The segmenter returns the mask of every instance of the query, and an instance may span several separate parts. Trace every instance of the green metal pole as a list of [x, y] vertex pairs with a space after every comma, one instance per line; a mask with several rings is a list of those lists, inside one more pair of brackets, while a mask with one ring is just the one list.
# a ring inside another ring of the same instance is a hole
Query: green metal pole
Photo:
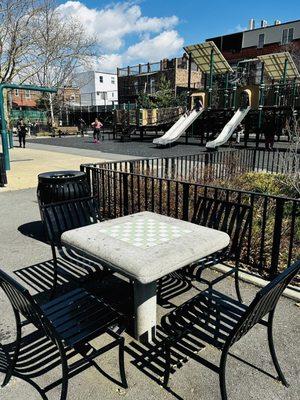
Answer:
[[259, 115], [258, 128], [260, 129], [262, 125], [263, 108], [264, 102], [264, 91], [265, 87], [264, 82], [264, 69], [265, 65], [266, 64], [262, 63], [261, 74], [260, 80], [259, 95]]
[[292, 107], [294, 110], [295, 106], [295, 102], [296, 90], [296, 79], [298, 78], [294, 78], [293, 80], [292, 89]]
[[233, 89], [233, 102], [232, 106], [235, 111], [236, 108], [237, 92], [237, 86], [238, 85], [234, 84]]
[[2, 150], [4, 157], [5, 168], [6, 170], [10, 170], [10, 165], [9, 148], [7, 130], [5, 117], [4, 106], [4, 100], [3, 91], [4, 90], [0, 89], [0, 106], [1, 126], [1, 130], [2, 146]]
[[0, 85], [0, 107], [1, 127], [2, 149], [4, 157], [5, 165], [5, 170], [10, 170], [10, 162], [9, 151], [7, 129], [5, 117], [4, 106], [4, 102], [3, 89], [18, 89], [38, 91], [43, 92], [56, 93], [57, 89], [46, 87], [41, 87], [33, 85], [21, 85], [15, 84], [5, 83]]
[[284, 92], [284, 87], [286, 83], [287, 70], [288, 64], [288, 60], [286, 57], [284, 64], [284, 69], [283, 74], [281, 80], [281, 82], [279, 82], [278, 93], [278, 98], [277, 105], [281, 105], [281, 97]]
[[212, 102], [212, 95], [213, 77], [214, 59], [214, 51], [215, 50], [211, 49], [210, 60], [210, 68], [209, 91], [209, 96], [208, 107], [211, 108]]
[[288, 60], [286, 57], [284, 65], [284, 70], [282, 79], [282, 83], [285, 84], [286, 82], [287, 68], [288, 64]]
[[260, 82], [259, 93], [259, 107], [258, 126], [258, 130], [256, 134], [256, 147], [260, 146], [259, 145], [259, 138], [261, 131], [263, 115], [264, 95], [265, 86], [264, 81], [264, 73], [265, 65], [266, 64], [262, 63], [261, 72]]
[[187, 106], [189, 111], [191, 108], [191, 88], [192, 70], [192, 57], [191, 53], [189, 53], [188, 64], [188, 91], [189, 95], [188, 100], [188, 104]]
[[228, 102], [228, 86], [229, 78], [229, 74], [227, 71], [225, 78], [225, 82], [224, 99], [224, 108], [227, 108]]

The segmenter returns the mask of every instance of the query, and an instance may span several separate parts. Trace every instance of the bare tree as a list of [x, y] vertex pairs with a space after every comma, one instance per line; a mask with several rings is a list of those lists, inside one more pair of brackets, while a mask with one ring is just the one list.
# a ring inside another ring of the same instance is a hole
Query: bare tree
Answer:
[[41, 2], [37, 0], [0, 0], [0, 82], [10, 82], [26, 69], [33, 65], [33, 60], [28, 60], [27, 55], [32, 46], [32, 39], [30, 27], [34, 17], [40, 12]]
[[[88, 64], [95, 51], [95, 40], [87, 35], [84, 28], [80, 22], [71, 17], [67, 18], [62, 16], [55, 0], [0, 0], [0, 82], [9, 82], [28, 83], [59, 88], [69, 85], [72, 81], [75, 71]], [[48, 94], [51, 122], [54, 123], [53, 102], [53, 96]]]
[[[33, 83], [43, 86], [49, 86], [59, 88], [70, 85], [73, 79], [74, 73], [80, 68], [88, 65], [95, 50], [95, 40], [85, 34], [84, 28], [81, 23], [73, 18], [63, 18], [56, 6], [55, 0], [44, 0], [38, 14], [32, 19], [31, 24], [32, 37], [33, 45], [27, 55], [28, 61], [35, 58], [35, 65], [22, 70], [22, 81]], [[49, 103], [52, 123], [54, 122], [53, 103], [53, 96], [49, 94]]]

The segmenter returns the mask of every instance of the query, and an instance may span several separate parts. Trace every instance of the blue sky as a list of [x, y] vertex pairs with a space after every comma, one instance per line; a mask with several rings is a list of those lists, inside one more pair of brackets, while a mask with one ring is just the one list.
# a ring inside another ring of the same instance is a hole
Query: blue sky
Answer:
[[108, 70], [114, 69], [118, 66], [158, 60], [163, 57], [171, 57], [182, 54], [182, 45], [204, 41], [206, 38], [239, 31], [247, 28], [249, 18], [254, 18], [259, 23], [261, 19], [265, 19], [272, 24], [276, 18], [283, 22], [300, 19], [300, 1], [293, 0], [283, 1], [272, 0], [258, 1], [215, 1], [207, 2], [191, 0], [162, 0], [120, 1], [87, 0], [73, 1], [60, 1], [62, 11], [79, 19], [86, 28], [88, 33], [93, 35], [97, 38], [99, 45], [99, 59], [95, 60], [98, 68]]

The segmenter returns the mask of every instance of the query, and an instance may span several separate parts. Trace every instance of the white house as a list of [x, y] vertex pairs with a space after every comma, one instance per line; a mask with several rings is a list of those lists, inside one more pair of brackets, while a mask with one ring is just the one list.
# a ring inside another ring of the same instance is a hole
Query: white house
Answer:
[[117, 104], [118, 102], [118, 87], [117, 74], [111, 73], [91, 71], [87, 71], [80, 73], [76, 74], [74, 78], [74, 83], [78, 86], [80, 90], [81, 100], [81, 105], [92, 106], [101, 106]]

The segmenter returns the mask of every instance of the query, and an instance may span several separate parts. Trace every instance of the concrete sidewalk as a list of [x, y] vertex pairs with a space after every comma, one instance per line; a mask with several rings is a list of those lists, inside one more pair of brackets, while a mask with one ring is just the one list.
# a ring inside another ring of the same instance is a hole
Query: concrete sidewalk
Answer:
[[64, 170], [79, 170], [81, 164], [135, 158], [127, 155], [113, 154], [103, 153], [97, 150], [89, 150], [54, 146], [50, 146], [38, 144], [29, 144], [24, 148], [15, 147], [10, 150], [11, 170], [7, 172], [8, 184], [5, 188], [0, 188], [0, 193], [4, 192], [37, 187], [37, 177], [41, 172]]
[[7, 172], [8, 185], [4, 188], [0, 188], [0, 192], [32, 188], [37, 187], [37, 177], [39, 173], [50, 171], [65, 170], [71, 170], [69, 169], [79, 170], [80, 164], [85, 163], [98, 162], [106, 160], [106, 159], [86, 157], [64, 153], [64, 154], [53, 151], [49, 151], [26, 148], [15, 148], [10, 150], [11, 162], [11, 170]]
[[[151, 349], [134, 341], [131, 336], [126, 335], [126, 366], [129, 388], [124, 390], [107, 378], [103, 372], [119, 380], [117, 352], [113, 350], [96, 359], [94, 364], [75, 375], [69, 382], [69, 400], [114, 400], [118, 399], [143, 400], [220, 400], [218, 375], [201, 362], [201, 357], [215, 364], [219, 362], [220, 352], [208, 346], [204, 350], [200, 347], [195, 350], [195, 359], [182, 357], [171, 377], [169, 390], [163, 389], [159, 382], [164, 366], [162, 359], [155, 359], [149, 362], [149, 366], [143, 367], [143, 363], [151, 353]], [[300, 310], [293, 301], [282, 298], [276, 310], [274, 325], [274, 334], [278, 357], [290, 386], [286, 388], [273, 379], [275, 372], [268, 349], [266, 327], [257, 326], [231, 349], [227, 365], [227, 378], [228, 396], [230, 400], [298, 400], [300, 396], [299, 371], [300, 348], [298, 344], [300, 321]], [[26, 284], [26, 275], [20, 270], [34, 265], [31, 269], [33, 275], [39, 280], [39, 268], [47, 263], [51, 267], [52, 263], [50, 246], [43, 242], [35, 188], [4, 193], [0, 192], [0, 213], [1, 229], [0, 252], [0, 267], [28, 288], [34, 295], [39, 291]], [[14, 377], [8, 386], [0, 389], [0, 395], [2, 400], [37, 400], [42, 398], [31, 384]], [[0, 343], [12, 343], [15, 338], [15, 326], [12, 309], [0, 289]], [[58, 366], [33, 380], [42, 388], [60, 379], [62, 369]], [[119, 302], [126, 303], [129, 298], [118, 283], [112, 284], [108, 282], [104, 289], [119, 298]], [[258, 288], [242, 282], [241, 286], [246, 305], [252, 300]], [[219, 290], [235, 298], [234, 284], [233, 279], [229, 278], [217, 286]], [[47, 393], [48, 400], [58, 400], [61, 393], [59, 384]], [[193, 292], [187, 291], [171, 302], [177, 304], [191, 297]], [[23, 359], [22, 363], [30, 376], [31, 360]], [[158, 307], [158, 322], [162, 315], [170, 310]], [[97, 344], [102, 345], [107, 341], [103, 338]], [[0, 372], [0, 384], [3, 377]]]

